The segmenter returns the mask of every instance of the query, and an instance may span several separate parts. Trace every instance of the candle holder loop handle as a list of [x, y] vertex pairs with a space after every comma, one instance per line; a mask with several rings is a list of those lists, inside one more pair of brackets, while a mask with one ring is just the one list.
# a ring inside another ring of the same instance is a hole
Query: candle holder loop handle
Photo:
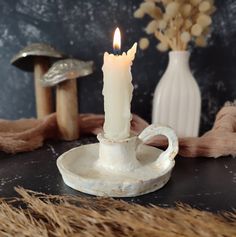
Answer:
[[164, 151], [162, 152], [158, 158], [158, 161], [168, 158], [171, 162], [174, 159], [177, 154], [179, 149], [178, 140], [178, 139], [174, 131], [174, 130], [169, 127], [159, 125], [155, 124], [153, 124], [144, 129], [138, 137], [141, 141], [142, 143], [146, 143], [147, 142], [151, 139], [158, 135], [164, 135], [168, 140], [168, 148]]

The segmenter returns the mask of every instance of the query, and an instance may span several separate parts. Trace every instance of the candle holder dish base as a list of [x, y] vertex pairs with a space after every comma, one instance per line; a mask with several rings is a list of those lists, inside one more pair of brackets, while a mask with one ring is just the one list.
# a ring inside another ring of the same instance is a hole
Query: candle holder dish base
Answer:
[[[158, 190], [167, 183], [171, 176], [171, 172], [175, 164], [174, 158], [178, 152], [178, 140], [172, 129], [166, 127], [154, 125], [149, 125], [139, 136], [135, 136], [119, 141], [115, 141], [108, 139], [102, 134], [98, 135], [99, 143], [90, 144], [71, 149], [60, 156], [57, 161], [57, 165], [64, 181], [68, 186], [76, 190], [89, 194], [99, 196], [122, 197], [132, 197], [137, 196]], [[169, 144], [168, 148], [164, 151], [157, 148], [145, 145], [144, 142], [157, 135], [164, 135], [168, 138]]]
[[57, 161], [57, 165], [62, 176], [65, 184], [74, 189], [81, 192], [93, 195], [100, 196], [123, 197], [133, 197], [155, 191], [163, 187], [167, 183], [171, 176], [171, 172], [176, 161], [170, 161], [168, 165], [161, 162], [158, 165], [158, 159], [156, 162], [156, 157], [160, 155], [163, 151], [153, 147], [145, 145], [140, 146], [137, 152], [137, 160], [140, 162], [141, 166], [133, 170], [115, 172], [107, 169], [103, 169], [99, 166], [97, 166], [96, 162], [98, 158], [99, 148], [99, 143], [86, 145], [71, 149], [59, 157]]

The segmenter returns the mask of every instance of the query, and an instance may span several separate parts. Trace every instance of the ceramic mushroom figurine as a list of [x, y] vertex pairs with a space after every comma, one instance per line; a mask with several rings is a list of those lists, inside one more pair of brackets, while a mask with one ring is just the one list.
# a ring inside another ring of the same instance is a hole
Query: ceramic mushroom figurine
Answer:
[[37, 114], [37, 118], [42, 118], [49, 114], [53, 112], [51, 88], [45, 88], [41, 85], [40, 80], [45, 73], [47, 72], [50, 65], [49, 58], [62, 58], [63, 54], [59, 52], [55, 49], [47, 44], [41, 43], [35, 43], [28, 46], [23, 49], [17, 54], [12, 58], [11, 63], [15, 66], [23, 70], [28, 71], [34, 71], [35, 87], [36, 108]]
[[75, 59], [66, 59], [64, 60], [60, 60], [53, 64], [52, 66], [42, 79], [42, 85], [46, 87], [51, 87], [56, 85], [56, 103], [57, 121], [60, 132], [62, 139], [69, 141], [72, 140], [78, 139], [79, 135], [78, 116], [78, 106], [77, 89], [76, 78], [87, 76], [93, 72], [93, 62], [89, 61], [87, 62]]

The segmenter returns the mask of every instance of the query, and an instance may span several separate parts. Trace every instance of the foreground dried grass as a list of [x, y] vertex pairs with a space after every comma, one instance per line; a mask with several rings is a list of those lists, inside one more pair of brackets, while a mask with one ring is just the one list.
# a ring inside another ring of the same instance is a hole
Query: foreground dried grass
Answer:
[[158, 236], [165, 237], [190, 236], [188, 237], [203, 236], [231, 237], [236, 236], [236, 213], [226, 213], [219, 215], [193, 209], [187, 206], [180, 205], [172, 209], [165, 209], [155, 206], [145, 207], [111, 199], [98, 199], [92, 198], [90, 199], [72, 196], [55, 196], [36, 193], [19, 188], [16, 190], [22, 198], [10, 200], [1, 200], [0, 207], [0, 236], [31, 236], [36, 237], [57, 236], [84, 236], [88, 237], [97, 236], [134, 236], [148, 236], [153, 237]]

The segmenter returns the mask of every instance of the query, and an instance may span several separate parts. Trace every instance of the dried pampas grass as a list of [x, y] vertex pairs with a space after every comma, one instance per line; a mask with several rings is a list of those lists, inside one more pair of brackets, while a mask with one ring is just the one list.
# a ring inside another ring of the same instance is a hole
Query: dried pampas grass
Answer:
[[[81, 236], [79, 237], [124, 236], [177, 237], [212, 237], [231, 237], [236, 236], [236, 213], [231, 213], [215, 214], [204, 211], [197, 210], [185, 205], [179, 205], [175, 208], [162, 208], [155, 206], [150, 206], [146, 207], [135, 204], [129, 204], [125, 202], [112, 199], [100, 198], [90, 198], [70, 196], [56, 196], [43, 194], [25, 190], [17, 187], [16, 191], [20, 194], [21, 198], [10, 200], [1, 200], [0, 207], [0, 236], [44, 237]], [[20, 205], [25, 208], [15, 208]]]

